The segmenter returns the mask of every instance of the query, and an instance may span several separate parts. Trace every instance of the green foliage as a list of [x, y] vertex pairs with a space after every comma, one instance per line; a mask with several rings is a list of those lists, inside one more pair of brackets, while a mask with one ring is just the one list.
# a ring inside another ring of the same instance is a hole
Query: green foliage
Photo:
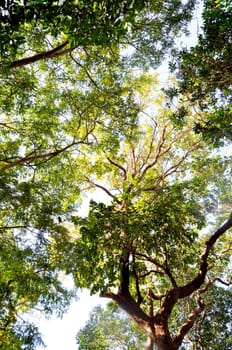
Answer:
[[199, 35], [198, 44], [188, 50], [184, 50], [178, 54], [175, 65], [170, 65], [174, 71], [176, 67], [180, 85], [179, 92], [186, 94], [191, 102], [197, 102], [202, 111], [206, 111], [204, 117], [196, 118], [196, 124], [195, 128], [196, 132], [200, 132], [206, 139], [210, 139], [216, 146], [220, 141], [231, 140], [232, 117], [231, 110], [231, 85], [232, 77], [231, 64], [232, 58], [231, 54], [232, 50], [231, 12], [231, 5], [225, 1], [209, 1], [204, 1], [203, 16], [203, 33]]
[[[218, 209], [218, 205], [227, 191], [226, 187], [228, 162], [223, 160], [219, 157], [198, 156], [201, 145], [197, 143], [197, 148], [191, 151], [190, 161], [185, 160], [184, 151], [191, 149], [191, 142], [197, 142], [190, 131], [185, 137], [179, 135], [179, 131], [171, 129], [172, 133], [168, 131], [164, 140], [161, 120], [155, 127], [157, 133], [153, 140], [153, 130], [143, 124], [139, 134], [139, 127], [135, 128], [134, 139], [127, 139], [127, 134], [121, 139], [120, 146], [110, 160], [110, 154], [101, 153], [98, 148], [95, 155], [91, 155], [92, 163], [82, 165], [83, 172], [88, 169], [89, 178], [86, 177], [86, 184], [95, 184], [97, 188], [99, 179], [105, 183], [102, 187], [112, 198], [111, 204], [104, 204], [91, 201], [88, 216], [84, 218], [73, 217], [73, 221], [77, 226], [78, 236], [75, 242], [74, 254], [77, 268], [74, 274], [77, 285], [91, 289], [92, 293], [101, 292], [103, 295], [112, 288], [119, 287], [121, 281], [119, 264], [120, 258], [125, 250], [130, 257], [131, 290], [135, 291], [134, 268], [141, 277], [141, 289], [151, 283], [150, 273], [151, 267], [146, 261], [155, 261], [159, 267], [156, 274], [161, 276], [159, 282], [160, 290], [165, 290], [170, 281], [163, 271], [167, 260], [173, 276], [178, 283], [189, 280], [195, 273], [198, 259], [197, 252], [199, 245], [199, 232], [206, 222], [206, 215]], [[161, 141], [159, 137], [163, 138], [162, 152], [157, 148]], [[146, 128], [146, 139], [142, 139], [141, 134]], [[218, 175], [221, 171], [223, 183], [218, 180]], [[152, 163], [154, 152], [158, 158]], [[176, 175], [181, 172], [181, 179]], [[228, 186], [230, 181], [228, 173]]]
[[207, 306], [205, 311], [203, 315], [198, 322], [192, 333], [191, 338], [196, 345], [196, 349], [201, 349], [203, 345], [206, 348], [210, 350], [215, 350], [219, 348], [223, 350], [228, 350], [232, 349], [231, 322], [231, 316], [232, 294], [231, 289], [226, 289], [216, 286], [211, 288], [208, 294], [207, 299]]
[[[124, 0], [110, 1], [106, 0], [98, 1], [74, 1], [66, 0], [61, 2], [53, 1], [48, 4], [46, 1], [11, 1], [1, 5], [0, 10], [0, 47], [2, 65], [6, 66], [24, 54], [25, 48], [37, 52], [37, 48], [46, 52], [47, 43], [53, 39], [55, 48], [60, 40], [72, 49], [97, 45], [104, 47], [121, 42], [134, 45], [139, 48], [145, 49], [148, 56], [155, 55], [153, 62], [160, 62], [160, 58], [168, 48], [174, 44], [172, 39], [191, 18], [194, 1], [190, 1], [183, 5], [181, 1], [158, 1]], [[149, 38], [158, 43], [155, 48], [149, 43]], [[158, 42], [162, 43], [159, 49]]]
[[4, 331], [4, 336], [0, 335], [0, 341], [1, 339], [0, 348], [2, 350], [8, 350], [6, 349], [19, 350], [23, 349], [26, 350], [32, 350], [39, 346], [44, 346], [44, 344], [37, 328], [35, 325], [23, 321], [16, 323], [13, 329], [12, 328], [6, 329]]
[[135, 15], [145, 7], [146, 3], [145, 1], [88, 1], [88, 3], [81, 1], [72, 1], [66, 0], [61, 3], [54, 1], [48, 3], [47, 1], [29, 1], [25, 2], [11, 1], [4, 4], [1, 8], [1, 51], [3, 55], [6, 52], [12, 55], [16, 54], [21, 44], [25, 43], [25, 38], [24, 33], [30, 31], [36, 31], [38, 35], [50, 34], [54, 37], [59, 38], [61, 34], [65, 34], [70, 42], [72, 46], [84, 46], [96, 44], [103, 45], [121, 37], [127, 30], [127, 25], [134, 22]]
[[88, 322], [77, 334], [77, 342], [79, 350], [107, 350], [111, 349], [126, 350], [136, 350], [142, 349], [146, 339], [145, 335], [133, 322], [116, 306], [111, 306], [111, 304], [107, 304], [106, 310], [97, 305], [91, 312]]
[[36, 232], [23, 233], [18, 230], [13, 233], [9, 230], [1, 228], [1, 254], [0, 263], [1, 279], [0, 286], [1, 294], [0, 305], [1, 309], [0, 328], [0, 343], [2, 349], [7, 349], [12, 343], [12, 348], [17, 349], [25, 348], [26, 349], [33, 349], [36, 343], [42, 343], [37, 327], [25, 321], [23, 315], [35, 307], [43, 308], [44, 312], [48, 315], [56, 310], [58, 315], [62, 315], [70, 303], [71, 299], [75, 296], [74, 291], [70, 291], [64, 287], [56, 265], [50, 259], [49, 249], [50, 243], [43, 237], [36, 237]]
[[[131, 296], [140, 302], [144, 310], [148, 310], [148, 289], [157, 288], [159, 294], [165, 294], [173, 284], [174, 279], [178, 285], [192, 279], [198, 268], [198, 251], [202, 243], [199, 232], [207, 221], [207, 213], [213, 214], [225, 207], [225, 216], [231, 201], [229, 189], [231, 178], [227, 160], [212, 156], [210, 148], [190, 130], [214, 132], [216, 142], [221, 134], [230, 139], [230, 85], [225, 82], [223, 90], [217, 86], [218, 76], [210, 74], [212, 67], [205, 66], [194, 86], [191, 103], [178, 104], [177, 111], [168, 106], [162, 92], [157, 90], [158, 83], [155, 75], [142, 73], [151, 66], [156, 67], [174, 44], [178, 34], [190, 19], [194, 3], [177, 1], [51, 1], [36, 0], [32, 1], [8, 1], [0, 5], [1, 92], [0, 101], [0, 230], [1, 234], [0, 243], [0, 349], [33, 349], [42, 342], [36, 327], [26, 322], [24, 315], [37, 307], [48, 315], [55, 311], [61, 316], [76, 292], [65, 289], [61, 277], [66, 273], [74, 277], [77, 287], [85, 287], [104, 294], [122, 286], [123, 263], [128, 262], [128, 279]], [[205, 12], [205, 24], [210, 37], [204, 37], [200, 43], [209, 45], [209, 51], [217, 50], [212, 59], [221, 54], [225, 63], [229, 55], [225, 30], [229, 24], [228, 3], [221, 1], [216, 3], [219, 12]], [[103, 190], [109, 197], [107, 204], [91, 201], [88, 215], [84, 218], [78, 217], [77, 210], [84, 192], [97, 188]], [[111, 320], [111, 311], [97, 310], [93, 316], [96, 347], [109, 349], [109, 340], [97, 323]], [[221, 259], [217, 259], [228, 246], [228, 236], [219, 243], [211, 257], [214, 266], [209, 276], [222, 275], [229, 263], [228, 253]], [[200, 85], [203, 89], [199, 99], [201, 106], [211, 98], [206, 120], [199, 109], [203, 122], [193, 124], [193, 105], [198, 98], [194, 94]], [[122, 340], [128, 343], [134, 341], [130, 322]], [[187, 52], [182, 63], [190, 81], [194, 75], [189, 68]], [[224, 46], [215, 48], [212, 33], [213, 29]], [[128, 321], [118, 312], [113, 313], [125, 328]], [[217, 88], [223, 98], [218, 108]], [[197, 65], [203, 51], [196, 51]], [[201, 84], [208, 76], [211, 84]], [[159, 308], [159, 301], [154, 301], [154, 307]], [[216, 24], [211, 29], [211, 17]], [[224, 76], [229, 80], [229, 69]], [[30, 59], [40, 53], [34, 61]], [[112, 333], [116, 326], [112, 323]], [[183, 93], [187, 90], [183, 84]]]
[[[61, 72], [58, 68], [61, 62], [54, 60], [50, 66], [42, 62], [32, 69], [20, 69], [7, 75], [2, 74], [2, 82], [3, 90], [1, 108], [0, 138], [1, 146], [0, 156], [1, 166], [0, 187], [1, 273], [2, 294], [1, 299], [1, 338], [1, 346], [7, 348], [10, 341], [19, 349], [26, 345], [26, 338], [36, 333], [36, 328], [19, 321], [26, 312], [39, 308], [48, 315], [55, 311], [60, 315], [64, 312], [74, 296], [74, 291], [67, 290], [60, 281], [65, 269], [71, 271], [69, 254], [72, 250], [72, 240], [64, 224], [59, 224], [59, 217], [66, 222], [75, 209], [77, 201], [80, 197], [80, 177], [77, 170], [78, 165], [77, 158], [86, 151], [91, 144], [94, 149], [112, 147], [117, 144], [120, 136], [111, 131], [135, 124], [138, 108], [133, 96], [124, 84], [125, 75], [121, 75], [117, 60], [105, 50], [94, 49], [83, 52], [75, 63], [75, 57], [64, 59]], [[95, 80], [88, 76], [86, 70], [95, 75]], [[103, 55], [108, 56], [105, 63], [100, 62]], [[127, 123], [122, 122], [127, 113]], [[111, 127], [108, 132], [108, 119]], [[31, 337], [31, 343], [28, 348], [34, 344]], [[111, 86], [112, 79], [116, 83]], [[35, 335], [34, 341], [39, 338]]]

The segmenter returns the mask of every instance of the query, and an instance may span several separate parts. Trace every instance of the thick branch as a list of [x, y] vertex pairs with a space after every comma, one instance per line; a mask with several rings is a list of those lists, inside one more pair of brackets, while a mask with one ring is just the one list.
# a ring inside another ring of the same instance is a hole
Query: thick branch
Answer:
[[174, 288], [170, 290], [169, 290], [166, 295], [162, 306], [158, 311], [155, 317], [155, 323], [159, 325], [166, 325], [167, 327], [169, 317], [170, 317], [172, 310], [177, 301], [179, 297], [179, 288]]
[[171, 314], [172, 310], [178, 299], [184, 298], [190, 295], [194, 292], [198, 290], [204, 282], [207, 272], [207, 260], [210, 252], [212, 248], [216, 242], [219, 237], [232, 227], [232, 212], [230, 217], [225, 224], [220, 227], [211, 237], [206, 243], [206, 247], [204, 252], [201, 257], [200, 269], [198, 274], [196, 278], [189, 283], [182, 287], [178, 287], [174, 288], [168, 292], [166, 296], [163, 304], [161, 308], [155, 317], [155, 322], [158, 323], [163, 322], [167, 322]]
[[130, 273], [129, 272], [129, 256], [130, 256], [129, 252], [125, 251], [124, 251], [121, 256], [120, 261], [120, 281], [119, 294], [125, 295], [126, 296], [130, 296], [129, 285], [130, 282], [129, 277]]
[[153, 350], [154, 348], [154, 341], [152, 337], [148, 336], [147, 339], [147, 341], [145, 345], [144, 350]]
[[166, 245], [164, 249], [165, 253], [165, 270], [164, 270], [166, 275], [168, 276], [174, 288], [178, 287], [177, 286], [177, 284], [170, 270], [168, 263], [168, 253], [166, 247]]
[[141, 303], [143, 299], [143, 298], [140, 291], [139, 282], [139, 277], [137, 273], [136, 268], [135, 256], [133, 253], [133, 273], [135, 280], [136, 287], [137, 297], [137, 303], [140, 304], [141, 304]]
[[147, 334], [153, 338], [154, 338], [154, 335], [151, 330], [153, 322], [153, 318], [149, 316], [143, 311], [135, 300], [130, 296], [126, 296], [119, 293], [117, 294], [112, 293], [108, 293], [103, 296], [113, 300], [117, 303], [119, 307], [125, 311], [128, 315], [131, 318], [138, 324], [140, 328], [144, 330]]
[[2, 68], [11, 69], [15, 68], [20, 67], [34, 63], [40, 60], [42, 60], [50, 58], [58, 57], [62, 55], [64, 55], [71, 52], [75, 48], [68, 48], [64, 50], [62, 50], [64, 47], [68, 45], [68, 41], [66, 41], [64, 42], [55, 48], [51, 50], [37, 54], [33, 56], [28, 57], [14, 61], [7, 66], [5, 67], [0, 67]]
[[189, 283], [184, 286], [179, 288], [179, 298], [184, 298], [190, 295], [195, 291], [199, 289], [202, 284], [204, 283], [207, 272], [207, 265], [208, 267], [207, 260], [210, 252], [217, 240], [227, 231], [232, 227], [232, 212], [228, 220], [213, 234], [205, 244], [205, 250], [201, 257], [200, 267], [199, 272], [196, 278], [194, 279]]

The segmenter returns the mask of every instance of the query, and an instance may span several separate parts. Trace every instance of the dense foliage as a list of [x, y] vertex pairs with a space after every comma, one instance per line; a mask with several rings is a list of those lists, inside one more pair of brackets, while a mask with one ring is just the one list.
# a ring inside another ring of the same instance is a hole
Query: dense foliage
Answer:
[[125, 43], [133, 46], [140, 51], [140, 61], [145, 49], [148, 56], [156, 63], [164, 52], [173, 45], [173, 40], [180, 30], [191, 18], [194, 1], [190, 0], [183, 4], [180, 0], [174, 2], [169, 0], [151, 0], [147, 1], [135, 0], [122, 0], [112, 1], [108, 0], [96, 1], [91, 0], [87, 1], [51, 1], [35, 0], [18, 2], [13, 0], [0, 3], [0, 50], [2, 67], [11, 68], [30, 64], [40, 59], [57, 57], [69, 53], [78, 48], [86, 48], [93, 45], [109, 47], [115, 43]]
[[[225, 140], [232, 140], [232, 102], [231, 98], [232, 66], [232, 31], [231, 27], [232, 17], [232, 7], [230, 1], [211, 1], [205, 0], [203, 12], [203, 31], [199, 36], [197, 45], [188, 50], [186, 49], [178, 53], [178, 58], [175, 63], [171, 65], [173, 70], [178, 67], [178, 75], [180, 86], [178, 90], [170, 90], [171, 95], [176, 95], [176, 93], [187, 93], [190, 101], [199, 103], [202, 112], [196, 119], [195, 126], [195, 130], [202, 133], [204, 137], [210, 139], [215, 143]], [[184, 117], [179, 112], [178, 117]]]
[[[230, 100], [230, 33], [227, 29], [230, 18], [230, 5], [225, 1], [217, 1], [214, 7], [206, 1], [204, 12], [204, 31], [196, 48], [182, 54], [178, 62], [182, 73], [180, 89], [173, 88], [177, 82], [170, 79], [170, 88], [165, 94], [159, 87], [158, 75], [153, 71], [171, 51], [179, 34], [183, 32], [192, 15], [194, 1], [81, 1], [33, 1], [0, 1], [0, 45], [1, 57], [0, 80], [0, 251], [0, 349], [31, 350], [42, 343], [37, 327], [29, 322], [28, 313], [33, 311], [62, 314], [77, 294], [77, 289], [69, 290], [64, 283], [66, 275], [72, 276], [77, 288], [87, 288], [115, 301], [120, 308], [124, 309], [148, 337], [147, 349], [152, 349], [154, 342], [161, 349], [177, 349], [183, 345], [187, 335], [193, 339], [199, 333], [208, 344], [212, 339], [208, 332], [207, 317], [217, 319], [217, 304], [207, 304], [216, 282], [230, 286], [229, 274], [231, 246], [229, 232], [232, 225], [230, 188], [231, 184], [231, 159], [219, 150], [212, 151], [212, 144], [204, 142], [201, 133], [204, 128], [211, 136], [216, 146], [226, 139], [228, 144], [231, 137]], [[99, 200], [90, 202], [88, 213], [82, 217], [77, 213], [85, 194], [100, 189], [104, 195]], [[201, 67], [202, 58], [211, 56], [206, 76]], [[219, 331], [223, 338], [220, 346], [231, 346], [227, 334]], [[215, 77], [215, 66], [223, 68]], [[200, 329], [200, 314], [205, 317]], [[221, 39], [214, 41], [212, 31]]]

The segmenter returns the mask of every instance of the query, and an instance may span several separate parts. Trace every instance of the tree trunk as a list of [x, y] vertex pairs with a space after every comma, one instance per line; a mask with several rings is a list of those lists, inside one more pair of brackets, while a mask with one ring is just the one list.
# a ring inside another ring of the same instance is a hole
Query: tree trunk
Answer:
[[167, 325], [155, 325], [155, 330], [156, 338], [155, 343], [157, 347], [158, 350], [177, 350], [177, 347], [174, 345], [170, 335], [169, 332]]
[[156, 349], [159, 350], [177, 350], [177, 348], [173, 346], [172, 342], [167, 341], [163, 339], [158, 339], [156, 343]]
[[148, 336], [147, 341], [145, 345], [144, 350], [153, 350], [154, 348], [154, 342], [152, 338]]

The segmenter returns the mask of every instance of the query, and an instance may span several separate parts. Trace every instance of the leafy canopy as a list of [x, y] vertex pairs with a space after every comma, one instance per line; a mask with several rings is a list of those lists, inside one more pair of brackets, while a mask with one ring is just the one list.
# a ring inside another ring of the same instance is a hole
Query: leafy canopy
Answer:
[[[220, 224], [226, 217], [231, 200], [229, 193], [231, 176], [228, 159], [223, 160], [220, 156], [212, 156], [210, 147], [205, 145], [199, 137], [192, 132], [194, 118], [205, 117], [195, 101], [178, 106], [186, 118], [187, 123], [173, 124], [175, 109], [168, 105], [162, 93], [153, 87], [158, 84], [156, 76], [139, 74], [138, 68], [156, 67], [175, 44], [175, 39], [191, 17], [193, 1], [183, 4], [179, 1], [101, 1], [76, 2], [10, 1], [0, 4], [1, 91], [0, 102], [0, 207], [1, 253], [0, 262], [1, 278], [0, 282], [1, 298], [0, 340], [2, 349], [32, 349], [42, 341], [35, 326], [27, 323], [24, 314], [34, 309], [42, 309], [48, 316], [55, 308], [60, 316], [76, 293], [63, 286], [63, 273], [73, 274], [77, 287], [86, 287], [118, 302], [153, 340], [160, 341], [153, 334], [161, 320], [169, 342], [169, 331], [178, 335], [175, 340], [178, 347], [190, 328], [191, 322], [183, 329], [180, 322], [170, 324], [171, 314], [184, 321], [188, 319], [187, 308], [176, 315], [176, 290], [191, 299], [190, 308], [195, 316], [203, 310], [202, 301], [194, 292], [202, 286], [207, 272], [209, 280], [205, 285], [206, 292], [218, 276], [225, 277], [229, 260], [228, 235], [222, 237], [210, 256], [211, 270], [205, 271], [209, 253], [215, 242], [207, 242], [210, 248], [203, 257], [199, 272], [199, 254], [205, 242], [198, 232], [207, 221], [207, 213], [215, 214]], [[110, 200], [106, 203], [91, 202], [88, 217], [80, 218], [77, 214], [78, 206], [85, 191], [97, 188], [103, 190]], [[187, 293], [192, 281], [197, 281], [197, 288]], [[218, 108], [220, 123], [224, 112]], [[226, 214], [218, 217], [218, 209]], [[151, 319], [154, 315], [155, 321], [151, 329]], [[210, 112], [215, 114], [210, 104]], [[223, 118], [227, 125], [229, 119]]]

